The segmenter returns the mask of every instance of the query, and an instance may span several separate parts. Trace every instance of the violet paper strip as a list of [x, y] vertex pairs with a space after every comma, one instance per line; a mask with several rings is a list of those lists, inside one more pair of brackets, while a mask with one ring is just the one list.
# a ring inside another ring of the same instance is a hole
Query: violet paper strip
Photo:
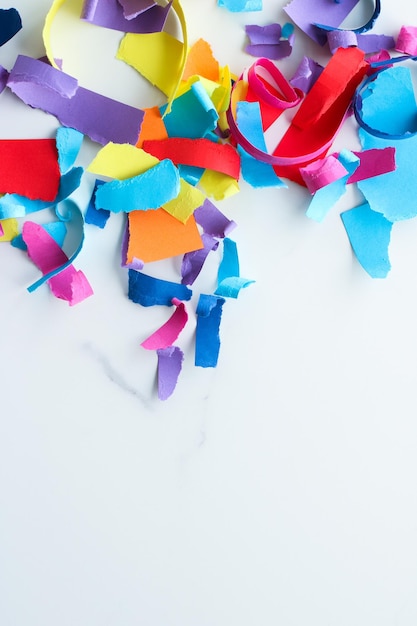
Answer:
[[118, 0], [118, 3], [121, 5], [125, 19], [130, 20], [136, 17], [140, 14], [158, 4], [153, 0]]
[[216, 250], [220, 242], [210, 235], [203, 233], [201, 237], [203, 244], [203, 248], [192, 252], [185, 253], [183, 257], [181, 269], [181, 277], [182, 275], [181, 283], [187, 285], [192, 285], [199, 275], [210, 252]]
[[31, 107], [40, 109], [55, 116], [63, 126], [74, 128], [94, 141], [104, 145], [110, 142], [136, 144], [139, 134], [144, 115], [143, 111], [122, 103], [79, 86], [75, 79], [59, 70], [40, 61], [23, 55], [19, 55], [11, 72], [7, 84], [11, 91]]
[[158, 362], [158, 398], [161, 400], [167, 400], [172, 394], [175, 389], [181, 371], [184, 358], [184, 354], [179, 347], [171, 346], [166, 348], [157, 350]]
[[290, 30], [287, 38], [284, 37], [283, 30], [279, 23], [273, 23], [265, 26], [253, 25], [246, 25], [245, 30], [250, 42], [246, 47], [245, 51], [255, 57], [263, 57], [275, 60], [278, 60], [289, 56], [292, 51], [294, 36]]
[[237, 226], [236, 222], [228, 218], [208, 199], [206, 199], [203, 204], [194, 211], [194, 217], [196, 221], [203, 229], [204, 233], [211, 235], [218, 238], [223, 238], [232, 232]]
[[312, 39], [323, 46], [327, 41], [326, 33], [315, 26], [316, 22], [326, 22], [329, 26], [338, 27], [354, 8], [358, 4], [359, 0], [343, 0], [343, 2], [334, 2], [327, 0], [297, 0], [293, 0], [283, 8], [285, 12], [300, 29]]
[[[162, 32], [171, 7], [172, 0], [164, 7], [155, 3], [139, 13], [131, 19], [126, 19], [122, 6], [118, 0], [85, 0], [81, 16], [81, 19], [99, 26], [127, 33], [143, 34], [157, 32]], [[151, 4], [147, 2], [143, 6]]]

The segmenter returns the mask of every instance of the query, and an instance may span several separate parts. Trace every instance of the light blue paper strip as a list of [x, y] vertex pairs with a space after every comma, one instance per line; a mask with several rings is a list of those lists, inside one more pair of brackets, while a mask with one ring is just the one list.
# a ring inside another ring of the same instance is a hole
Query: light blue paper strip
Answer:
[[255, 282], [255, 281], [240, 277], [240, 272], [238, 255], [236, 243], [228, 237], [223, 240], [223, 257], [218, 269], [218, 285], [215, 294], [224, 297], [237, 298], [241, 289], [246, 287]]
[[64, 174], [69, 171], [74, 164], [80, 151], [84, 136], [80, 131], [68, 127], [60, 126], [57, 131], [56, 136], [56, 142], [58, 153], [58, 161], [61, 173]]
[[263, 7], [262, 0], [218, 0], [218, 6], [223, 7], [227, 9], [232, 12], [242, 12], [257, 11], [261, 11]]
[[[259, 102], [254, 102], [240, 101], [237, 106], [237, 124], [241, 133], [257, 148], [267, 153], [262, 123]], [[241, 168], [242, 176], [251, 186], [256, 188], [263, 187], [287, 187], [276, 174], [272, 166], [266, 163], [262, 162], [248, 154], [241, 146], [238, 146], [238, 150], [241, 157]]]
[[353, 250], [359, 262], [369, 275], [373, 278], [385, 278], [390, 270], [391, 266], [388, 254], [392, 223], [380, 214], [372, 211], [368, 203], [364, 204], [340, 214]]
[[[169, 137], [203, 138], [210, 132], [216, 128], [217, 122], [219, 117], [212, 101], [200, 81], [197, 81], [191, 85], [191, 88], [172, 102], [170, 112], [164, 116], [164, 123]], [[165, 113], [167, 105], [160, 107], [161, 114]]]

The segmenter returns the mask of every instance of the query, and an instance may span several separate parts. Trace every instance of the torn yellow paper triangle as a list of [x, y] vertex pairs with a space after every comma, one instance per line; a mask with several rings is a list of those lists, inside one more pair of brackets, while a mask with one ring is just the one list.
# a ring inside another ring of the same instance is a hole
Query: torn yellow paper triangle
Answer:
[[15, 218], [7, 218], [9, 219], [0, 220], [0, 223], [3, 233], [0, 237], [0, 242], [5, 242], [10, 241], [16, 237], [19, 233], [18, 223]]
[[88, 166], [87, 171], [97, 175], [123, 180], [130, 178], [143, 173], [158, 163], [160, 160], [141, 149], [129, 144], [117, 144], [109, 141], [97, 154]]
[[207, 196], [214, 198], [216, 200], [221, 200], [236, 194], [240, 190], [236, 179], [223, 173], [212, 170], [206, 169], [199, 181], [199, 185]]
[[181, 177], [180, 182], [180, 191], [177, 197], [162, 206], [163, 209], [182, 223], [185, 223], [197, 208], [203, 204], [206, 198], [205, 194], [201, 191], [183, 179]]
[[128, 33], [122, 38], [116, 57], [134, 68], [152, 84], [162, 91], [168, 98], [172, 98], [178, 87], [178, 77], [182, 72], [184, 44], [166, 32], [158, 32], [144, 34]]

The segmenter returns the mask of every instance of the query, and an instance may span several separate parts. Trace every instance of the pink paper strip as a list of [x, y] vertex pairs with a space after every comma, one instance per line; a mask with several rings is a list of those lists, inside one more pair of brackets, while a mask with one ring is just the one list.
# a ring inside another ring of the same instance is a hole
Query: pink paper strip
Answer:
[[156, 350], [168, 348], [170, 346], [174, 343], [183, 329], [188, 319], [188, 314], [184, 303], [174, 297], [172, 301], [176, 308], [176, 309], [168, 321], [164, 324], [156, 331], [140, 344], [141, 346], [149, 350]]

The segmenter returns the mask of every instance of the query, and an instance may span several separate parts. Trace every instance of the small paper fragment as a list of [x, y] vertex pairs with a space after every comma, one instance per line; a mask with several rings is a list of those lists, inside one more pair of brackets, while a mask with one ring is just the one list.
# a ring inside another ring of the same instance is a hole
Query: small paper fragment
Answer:
[[222, 308], [225, 302], [224, 298], [214, 295], [200, 294], [196, 312], [197, 316], [195, 356], [195, 365], [206, 368], [209, 367], [216, 367], [218, 360], [220, 345], [220, 337], [219, 332], [222, 313]]
[[132, 269], [128, 269], [128, 296], [133, 302], [146, 307], [156, 305], [172, 306], [174, 299], [185, 301], [191, 300], [192, 292], [188, 287], [181, 284], [153, 277]]
[[188, 314], [184, 303], [174, 298], [173, 303], [176, 307], [176, 309], [169, 319], [157, 330], [141, 343], [142, 347], [148, 350], [159, 350], [167, 348], [175, 342], [188, 321]]
[[372, 210], [367, 202], [361, 205], [340, 214], [353, 250], [359, 262], [368, 274], [373, 278], [385, 278], [389, 272], [391, 268], [388, 252], [392, 227], [392, 223], [379, 213]]
[[180, 348], [176, 346], [171, 346], [166, 348], [157, 350], [158, 362], [158, 398], [163, 401], [168, 399], [172, 394], [176, 387], [179, 376], [181, 371], [184, 358], [184, 354]]

